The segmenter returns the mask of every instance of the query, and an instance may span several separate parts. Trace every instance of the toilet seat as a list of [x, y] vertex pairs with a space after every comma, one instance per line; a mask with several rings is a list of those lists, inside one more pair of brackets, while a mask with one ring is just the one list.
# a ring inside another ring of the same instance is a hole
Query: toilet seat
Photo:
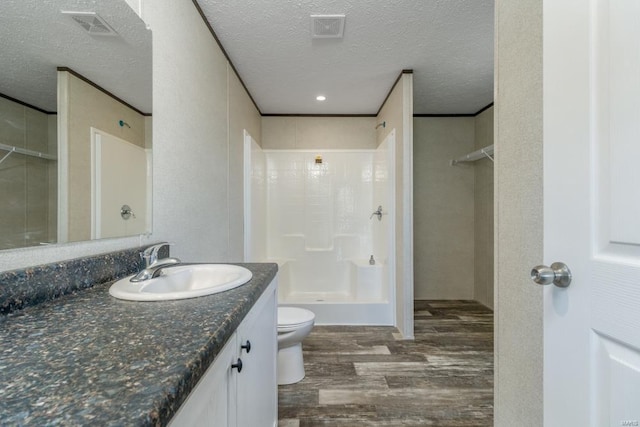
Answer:
[[285, 332], [298, 329], [314, 322], [315, 318], [315, 314], [308, 310], [295, 307], [278, 307], [277, 320], [279, 332]]

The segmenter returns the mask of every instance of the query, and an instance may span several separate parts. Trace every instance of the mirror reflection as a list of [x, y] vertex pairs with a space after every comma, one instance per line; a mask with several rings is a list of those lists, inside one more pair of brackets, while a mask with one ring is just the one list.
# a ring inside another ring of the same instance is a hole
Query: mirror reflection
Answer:
[[0, 6], [0, 35], [2, 39], [0, 69], [0, 249], [140, 234], [150, 231], [151, 111], [151, 32], [124, 0], [101, 1], [95, 0], [59, 0], [55, 2], [36, 0], [4, 0]]

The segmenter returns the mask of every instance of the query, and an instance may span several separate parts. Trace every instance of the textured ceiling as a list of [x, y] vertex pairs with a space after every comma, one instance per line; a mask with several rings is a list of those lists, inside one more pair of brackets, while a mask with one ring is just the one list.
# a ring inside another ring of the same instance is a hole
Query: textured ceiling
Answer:
[[[17, 99], [47, 111], [57, 111], [57, 67], [61, 66], [71, 68], [143, 112], [150, 113], [152, 109], [151, 53], [151, 33], [132, 9], [122, 0], [1, 0], [0, 8], [0, 93]], [[96, 12], [118, 32], [118, 37], [98, 37], [90, 35], [68, 16], [62, 15], [59, 11], [85, 11]]]
[[[283, 1], [261, 0], [197, 0], [238, 72], [263, 114], [375, 114], [402, 69], [414, 69], [414, 114], [473, 114], [491, 102], [493, 97], [493, 0], [307, 0]], [[311, 14], [346, 14], [344, 39], [311, 39], [310, 19]], [[327, 100], [321, 104], [314, 99], [319, 94], [326, 94]]]

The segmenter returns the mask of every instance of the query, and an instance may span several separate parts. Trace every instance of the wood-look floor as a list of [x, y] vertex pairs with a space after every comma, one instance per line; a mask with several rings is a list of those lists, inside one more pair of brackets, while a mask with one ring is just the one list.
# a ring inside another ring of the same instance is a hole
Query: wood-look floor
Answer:
[[344, 427], [376, 426], [491, 426], [493, 422], [493, 312], [475, 301], [430, 301], [415, 301], [415, 341], [397, 340], [397, 330], [390, 327], [317, 326], [303, 343], [306, 375], [304, 380], [296, 384], [279, 387], [279, 427], [337, 426]]

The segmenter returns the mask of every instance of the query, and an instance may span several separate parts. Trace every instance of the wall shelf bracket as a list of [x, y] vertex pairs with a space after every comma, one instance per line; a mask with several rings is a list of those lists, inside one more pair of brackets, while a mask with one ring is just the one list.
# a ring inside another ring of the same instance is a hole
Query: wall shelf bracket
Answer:
[[459, 163], [472, 162], [485, 158], [487, 158], [493, 162], [494, 162], [494, 144], [488, 146], [465, 155], [457, 158], [450, 161], [450, 165], [453, 166], [459, 164]]
[[45, 153], [39, 152], [32, 150], [25, 149], [0, 143], [0, 150], [5, 150], [9, 152], [1, 158], [0, 163], [1, 163], [9, 157], [14, 152], [19, 154], [51, 160], [56, 160], [56, 157]]

